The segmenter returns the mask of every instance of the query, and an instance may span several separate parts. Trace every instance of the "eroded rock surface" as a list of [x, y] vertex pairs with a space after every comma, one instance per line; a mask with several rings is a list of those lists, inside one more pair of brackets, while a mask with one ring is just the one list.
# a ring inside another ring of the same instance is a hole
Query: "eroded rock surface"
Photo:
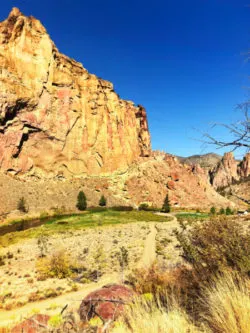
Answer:
[[140, 156], [149, 156], [151, 148], [146, 112], [142, 106], [135, 106], [133, 102], [122, 100], [114, 90], [112, 83], [101, 79], [90, 73], [79, 63], [60, 53], [52, 41], [41, 22], [33, 17], [26, 17], [15, 7], [7, 19], [0, 24], [0, 169], [7, 173], [43, 178], [56, 177], [67, 178], [76, 176], [108, 174], [118, 170], [125, 170], [135, 160]]
[[122, 285], [114, 285], [116, 284], [106, 286], [89, 294], [81, 303], [79, 311], [80, 317], [83, 322], [86, 322], [93, 318], [97, 316], [104, 321], [113, 320], [117, 319], [122, 312], [125, 305], [129, 303], [129, 302], [135, 294], [132, 290]]
[[227, 187], [236, 182], [241, 181], [247, 178], [250, 174], [250, 153], [246, 154], [241, 162], [235, 160], [233, 153], [225, 153], [222, 159], [215, 168], [210, 171], [210, 179], [212, 184], [214, 188], [219, 189]]

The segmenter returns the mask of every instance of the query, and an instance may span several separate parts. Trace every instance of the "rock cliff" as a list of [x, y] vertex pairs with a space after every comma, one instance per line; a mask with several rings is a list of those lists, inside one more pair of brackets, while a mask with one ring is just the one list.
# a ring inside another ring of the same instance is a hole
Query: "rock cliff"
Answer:
[[225, 153], [222, 159], [217, 166], [210, 171], [210, 177], [211, 183], [214, 188], [218, 189], [227, 187], [236, 182], [244, 181], [250, 174], [250, 153], [246, 154], [242, 161], [238, 161], [234, 159], [233, 153]]
[[67, 178], [94, 175], [109, 174], [119, 170], [124, 171], [135, 160], [140, 156], [150, 156], [151, 146], [145, 109], [141, 106], [135, 106], [133, 102], [122, 100], [114, 90], [112, 83], [101, 79], [90, 73], [79, 63], [60, 53], [52, 41], [41, 22], [33, 17], [26, 17], [17, 8], [13, 8], [8, 18], [0, 24], [0, 171], [20, 176], [25, 175], [40, 178]]
[[[190, 208], [207, 209], [213, 205], [225, 207], [231, 203], [218, 194], [208, 180], [207, 172], [196, 165], [185, 165], [173, 156], [162, 153], [152, 152], [145, 108], [119, 98], [111, 83], [91, 74], [79, 63], [61, 54], [51, 40], [42, 24], [36, 18], [24, 16], [18, 9], [14, 8], [7, 19], [0, 24], [0, 186], [0, 215], [15, 211], [18, 201], [22, 196], [29, 204], [30, 212], [41, 212], [57, 208], [74, 211], [78, 192], [83, 189], [86, 194], [89, 206], [97, 206], [102, 193], [108, 198], [108, 206], [121, 205], [131, 205], [137, 208], [142, 202], [157, 207], [161, 207], [167, 192], [172, 206]], [[250, 165], [247, 159], [244, 163], [244, 170], [248, 170]]]

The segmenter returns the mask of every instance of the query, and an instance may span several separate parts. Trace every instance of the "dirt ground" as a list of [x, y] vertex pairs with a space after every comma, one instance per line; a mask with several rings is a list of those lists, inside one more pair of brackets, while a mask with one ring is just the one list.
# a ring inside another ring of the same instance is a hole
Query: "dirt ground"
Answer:
[[[181, 261], [178, 250], [173, 239], [173, 229], [178, 227], [178, 222], [173, 217], [173, 221], [161, 223], [153, 222], [145, 222], [115, 225], [62, 232], [48, 237], [47, 241], [46, 258], [60, 251], [68, 255], [74, 260], [80, 263], [90, 271], [98, 269], [101, 275], [95, 280], [71, 278], [50, 278], [40, 281], [37, 269], [37, 263], [41, 254], [41, 249], [38, 243], [38, 239], [26, 239], [2, 249], [0, 254], [5, 257], [5, 264], [0, 267], [0, 295], [1, 299], [0, 320], [1, 325], [8, 324], [36, 311], [48, 313], [53, 313], [67, 304], [76, 309], [85, 295], [107, 283], [121, 283], [121, 270], [117, 256], [122, 246], [128, 250], [128, 266], [125, 273], [129, 273], [133, 268], [151, 265], [157, 258], [163, 265]], [[159, 253], [159, 243], [164, 249], [163, 253]], [[173, 240], [168, 243], [164, 242], [165, 237]]]

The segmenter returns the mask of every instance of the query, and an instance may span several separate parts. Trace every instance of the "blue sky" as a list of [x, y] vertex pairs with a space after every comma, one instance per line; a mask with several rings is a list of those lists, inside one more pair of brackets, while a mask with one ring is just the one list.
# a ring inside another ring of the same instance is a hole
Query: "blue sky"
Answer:
[[[247, 96], [249, 66], [245, 61], [250, 42], [250, 0], [156, 0], [152, 1], [132, 0], [123, 1], [111, 0], [104, 1], [98, 0], [85, 1], [81, 0], [1, 0], [0, 20], [5, 19], [13, 6], [19, 7], [21, 11], [28, 15], [32, 15], [40, 19], [47, 29], [60, 51], [81, 62], [91, 72], [114, 83], [115, 89], [121, 97], [145, 106], [147, 110], [153, 148], [184, 156], [212, 151], [218, 152], [213, 146], [203, 150], [200, 142], [195, 140], [201, 138], [199, 131], [206, 131], [212, 122], [234, 122], [241, 118], [241, 114], [235, 111], [235, 105], [245, 100]], [[215, 134], [227, 137], [225, 132], [216, 130]]]

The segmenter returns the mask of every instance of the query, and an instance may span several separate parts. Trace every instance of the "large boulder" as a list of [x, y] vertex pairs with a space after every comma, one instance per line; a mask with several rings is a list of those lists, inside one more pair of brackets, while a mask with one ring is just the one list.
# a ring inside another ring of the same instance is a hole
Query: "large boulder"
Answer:
[[89, 294], [82, 302], [80, 306], [79, 313], [80, 317], [83, 322], [86, 322], [93, 318], [97, 316], [105, 322], [111, 320], [115, 320], [122, 312], [124, 308], [124, 305], [128, 304], [135, 294], [131, 289], [122, 285], [107, 285]]

